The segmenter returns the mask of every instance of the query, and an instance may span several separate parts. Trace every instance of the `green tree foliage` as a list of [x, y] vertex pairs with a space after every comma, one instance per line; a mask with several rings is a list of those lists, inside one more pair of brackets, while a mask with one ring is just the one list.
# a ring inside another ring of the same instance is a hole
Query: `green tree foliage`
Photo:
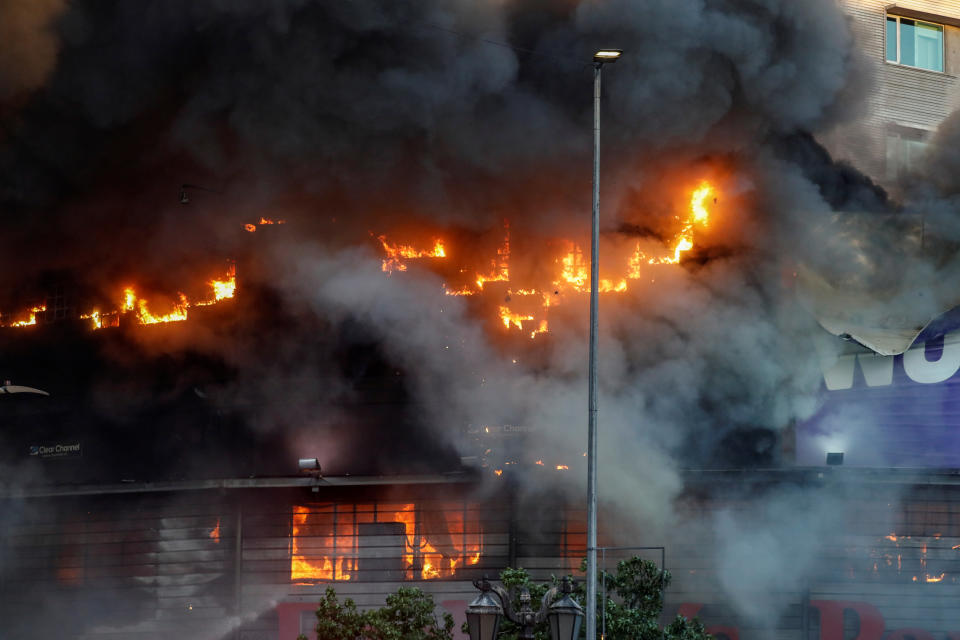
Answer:
[[[653, 563], [637, 557], [618, 562], [615, 573], [601, 572], [598, 578], [598, 627], [605, 607], [606, 613], [606, 631], [605, 640], [711, 640], [702, 623], [696, 619], [690, 620], [678, 615], [664, 628], [660, 627], [659, 620], [663, 607], [663, 593], [671, 579], [669, 572], [662, 571]], [[520, 604], [516, 596], [523, 587], [530, 589], [533, 607], [538, 609], [542, 597], [550, 585], [538, 585], [531, 582], [525, 569], [507, 569], [501, 573], [500, 580], [507, 589], [513, 589], [515, 608]], [[516, 640], [520, 631], [518, 626], [505, 620], [501, 624], [500, 640]], [[543, 622], [535, 630], [537, 640], [550, 640], [548, 623]], [[582, 582], [577, 585], [574, 596], [582, 605], [585, 601], [585, 586]], [[607, 597], [603, 602], [602, 587], [605, 580]], [[585, 637], [585, 623], [581, 628], [581, 637]], [[554, 576], [552, 581], [555, 585], [558, 581]]]
[[[318, 640], [452, 640], [454, 620], [448, 613], [438, 618], [435, 612], [435, 604], [431, 595], [426, 594], [417, 588], [402, 587], [395, 593], [388, 596], [384, 608], [360, 612], [351, 598], [347, 598], [341, 605], [333, 588], [328, 587], [316, 612], [318, 622], [316, 628]], [[301, 635], [297, 640], [307, 640]]]

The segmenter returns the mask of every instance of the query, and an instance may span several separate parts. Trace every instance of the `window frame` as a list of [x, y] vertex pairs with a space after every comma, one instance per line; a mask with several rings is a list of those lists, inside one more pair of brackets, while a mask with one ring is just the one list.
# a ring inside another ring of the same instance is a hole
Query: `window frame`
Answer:
[[[946, 25], [943, 24], [895, 14], [885, 13], [884, 28], [884, 61], [888, 64], [935, 73], [946, 74]], [[911, 65], [901, 62], [901, 20], [905, 17], [917, 24], [921, 24], [939, 27], [941, 35], [940, 42], [941, 48], [940, 52], [941, 70], [927, 68], [915, 65]], [[888, 43], [887, 28], [887, 21], [894, 18], [896, 25], [895, 31], [896, 35], [896, 49], [897, 61], [892, 61], [887, 58], [887, 47]]]

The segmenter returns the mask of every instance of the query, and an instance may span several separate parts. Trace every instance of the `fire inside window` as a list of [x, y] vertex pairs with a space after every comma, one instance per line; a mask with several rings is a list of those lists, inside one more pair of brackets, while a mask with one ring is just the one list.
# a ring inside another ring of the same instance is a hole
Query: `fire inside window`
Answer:
[[943, 73], [944, 30], [943, 26], [898, 16], [888, 15], [886, 19], [886, 60], [889, 62]]
[[293, 506], [291, 534], [291, 581], [298, 584], [311, 584], [318, 581], [383, 581], [444, 578], [456, 575], [459, 570], [479, 564], [483, 549], [483, 534], [478, 511], [459, 501], [436, 503], [385, 503]]

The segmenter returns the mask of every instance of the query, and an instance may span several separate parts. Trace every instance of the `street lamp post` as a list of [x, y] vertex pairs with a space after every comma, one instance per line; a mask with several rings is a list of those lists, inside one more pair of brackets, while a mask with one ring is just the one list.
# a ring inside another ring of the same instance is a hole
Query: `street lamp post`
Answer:
[[[572, 585], [569, 577], [565, 577], [559, 587], [553, 586], [544, 594], [538, 611], [532, 610], [529, 590], [525, 588], [520, 592], [520, 609], [514, 609], [511, 594], [501, 586], [492, 584], [485, 577], [481, 580], [475, 580], [474, 584], [481, 592], [466, 610], [470, 640], [496, 640], [501, 620], [504, 616], [522, 628], [519, 637], [523, 640], [533, 640], [535, 626], [548, 619], [552, 640], [577, 640], [583, 615], [582, 607], [571, 597]], [[558, 592], [562, 596], [552, 603]]]
[[598, 340], [599, 252], [599, 174], [601, 72], [604, 64], [616, 62], [623, 52], [619, 49], [604, 49], [596, 52], [593, 59], [594, 73], [593, 199], [592, 204], [590, 304], [588, 400], [588, 472], [587, 491], [588, 495], [587, 556], [586, 640], [596, 640], [597, 568], [597, 422], [598, 403], [597, 364]]

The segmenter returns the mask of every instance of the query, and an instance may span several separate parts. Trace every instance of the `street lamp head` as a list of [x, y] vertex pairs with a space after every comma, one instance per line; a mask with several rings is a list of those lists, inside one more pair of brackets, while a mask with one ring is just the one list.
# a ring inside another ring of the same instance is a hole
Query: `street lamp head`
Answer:
[[489, 582], [485, 577], [480, 581], [474, 581], [474, 585], [482, 592], [467, 606], [466, 615], [470, 640], [495, 640], [497, 636], [500, 622], [503, 616], [503, 607], [493, 592]]
[[617, 61], [622, 54], [622, 50], [616, 49], [601, 49], [594, 54], [594, 63], [613, 63]]
[[298, 468], [303, 473], [309, 473], [313, 474], [321, 472], [321, 467], [317, 458], [298, 458]]
[[552, 640], [577, 640], [579, 636], [579, 631], [583, 616], [583, 610], [570, 594], [572, 590], [569, 578], [565, 578], [561, 586], [562, 597], [550, 606], [548, 616]]

